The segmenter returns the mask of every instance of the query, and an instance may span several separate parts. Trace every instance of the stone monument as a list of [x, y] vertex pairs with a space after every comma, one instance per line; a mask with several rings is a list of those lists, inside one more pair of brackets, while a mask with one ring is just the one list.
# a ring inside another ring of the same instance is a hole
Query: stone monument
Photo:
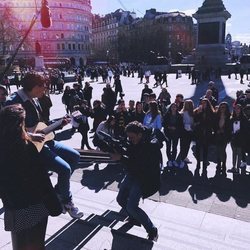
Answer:
[[225, 41], [226, 23], [227, 19], [231, 17], [231, 15], [226, 9], [224, 5], [222, 0], [204, 0], [203, 4], [193, 16], [197, 21], [198, 29], [198, 33], [195, 54], [195, 64], [197, 68], [206, 68], [211, 67], [216, 68], [220, 67], [223, 68], [228, 61], [228, 56], [227, 54]]
[[41, 52], [41, 46], [39, 42], [37, 41], [36, 40], [35, 47], [36, 54], [35, 59], [35, 70], [38, 70], [39, 71], [43, 69], [44, 67], [44, 58], [41, 54], [42, 50]]

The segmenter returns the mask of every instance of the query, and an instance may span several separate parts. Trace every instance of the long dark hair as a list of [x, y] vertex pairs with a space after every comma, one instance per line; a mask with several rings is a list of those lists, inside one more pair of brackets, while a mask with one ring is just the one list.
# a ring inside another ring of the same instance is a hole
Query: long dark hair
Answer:
[[28, 137], [25, 131], [24, 126], [25, 115], [25, 111], [21, 105], [19, 104], [13, 104], [15, 105], [10, 105], [3, 108], [0, 112], [0, 148], [1, 150], [5, 149], [10, 150], [18, 150], [19, 147], [25, 145], [28, 139]]
[[225, 109], [225, 114], [226, 120], [228, 117], [229, 119], [231, 115], [228, 103], [226, 102], [221, 102], [219, 105], [217, 110], [216, 113], [217, 116], [220, 117], [222, 112], [221, 110], [223, 106], [227, 107]]

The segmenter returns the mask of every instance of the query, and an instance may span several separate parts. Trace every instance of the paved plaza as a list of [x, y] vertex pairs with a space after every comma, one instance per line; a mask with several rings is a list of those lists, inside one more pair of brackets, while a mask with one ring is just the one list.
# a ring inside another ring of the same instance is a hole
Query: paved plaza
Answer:
[[[110, 249], [114, 250], [133, 249], [137, 250], [152, 249], [250, 249], [250, 213], [249, 200], [250, 179], [249, 175], [241, 176], [234, 176], [230, 173], [225, 176], [215, 176], [216, 164], [213, 160], [214, 152], [212, 148], [210, 153], [207, 179], [200, 176], [193, 176], [196, 163], [191, 148], [188, 156], [192, 163], [188, 165], [188, 170], [165, 171], [162, 176], [162, 186], [160, 192], [142, 202], [141, 205], [150, 216], [159, 230], [159, 238], [157, 242], [146, 241], [147, 234], [143, 228], [137, 226], [131, 227], [124, 222], [125, 216], [120, 212], [120, 208], [116, 201], [118, 185], [123, 176], [123, 172], [119, 165], [111, 164], [99, 164], [99, 169], [92, 164], [79, 164], [79, 168], [73, 174], [71, 180], [71, 187], [75, 203], [84, 213], [84, 217], [79, 220], [72, 220], [66, 213], [54, 218], [50, 217], [46, 237], [47, 249], [55, 250], [80, 249], [99, 250]], [[174, 101], [176, 94], [181, 93], [187, 98], [193, 99], [196, 105], [207, 88], [207, 81], [196, 85], [191, 85], [191, 80], [184, 74], [177, 80], [175, 74], [169, 74], [168, 79], [168, 90], [172, 97], [170, 101]], [[224, 100], [231, 103], [238, 89], [246, 90], [249, 83], [245, 78], [244, 85], [232, 75], [231, 79], [223, 75], [221, 80], [214, 80], [219, 90], [219, 102]], [[126, 103], [131, 99], [138, 101], [144, 84], [139, 84], [139, 78], [133, 78], [121, 77]], [[57, 132], [57, 139], [75, 148], [80, 148], [81, 137], [79, 133], [70, 134], [71, 125], [67, 125], [63, 130]], [[51, 110], [51, 119], [58, 118], [65, 114], [65, 109], [61, 101], [61, 94], [54, 94], [50, 96], [54, 105]], [[11, 244], [10, 233], [3, 230], [3, 210], [0, 203], [0, 249], [12, 249]], [[101, 82], [93, 82], [93, 100], [100, 99], [102, 89], [106, 86]], [[149, 85], [158, 96], [161, 87], [153, 88], [154, 80], [152, 76]], [[228, 145], [227, 169], [231, 167], [231, 149]], [[165, 147], [162, 148], [165, 165], [166, 159]], [[52, 175], [51, 179], [55, 184], [57, 175]], [[16, 87], [12, 87], [13, 92]]]

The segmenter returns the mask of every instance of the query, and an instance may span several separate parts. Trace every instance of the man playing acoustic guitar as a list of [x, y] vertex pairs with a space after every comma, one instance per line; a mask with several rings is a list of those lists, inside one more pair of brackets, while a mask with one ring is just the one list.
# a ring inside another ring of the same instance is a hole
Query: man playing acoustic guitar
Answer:
[[[33, 133], [31, 132], [29, 134], [32, 140], [36, 146], [41, 143], [40, 149], [37, 147], [42, 161], [47, 169], [58, 174], [58, 181], [55, 188], [61, 200], [64, 213], [68, 212], [72, 218], [81, 218], [84, 214], [79, 211], [72, 201], [72, 195], [70, 191], [70, 178], [72, 173], [76, 167], [80, 158], [80, 156], [78, 152], [72, 148], [54, 140], [50, 140], [46, 136], [46, 133], [40, 132], [36, 129]], [[27, 131], [32, 131], [32, 128], [35, 128], [39, 122], [43, 122], [42, 111], [38, 98], [42, 97], [45, 91], [45, 82], [42, 76], [34, 73], [29, 73], [22, 79], [22, 84], [23, 88], [12, 94], [5, 104], [8, 105], [18, 103], [22, 104], [26, 112], [25, 124]], [[59, 126], [63, 126], [68, 123], [67, 118], [61, 120]]]

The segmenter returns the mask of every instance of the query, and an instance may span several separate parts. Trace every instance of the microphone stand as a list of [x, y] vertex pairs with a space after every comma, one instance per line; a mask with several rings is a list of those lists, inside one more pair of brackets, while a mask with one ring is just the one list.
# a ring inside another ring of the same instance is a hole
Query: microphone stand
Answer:
[[29, 34], [33, 27], [41, 11], [40, 9], [39, 11], [37, 11], [35, 15], [34, 15], [32, 19], [29, 27], [22, 39], [18, 45], [9, 61], [4, 70], [1, 74], [0, 77], [0, 81], [1, 83], [3, 79], [5, 74], [7, 73], [11, 66], [14, 61], [15, 58], [19, 50], [23, 44], [25, 40]]

